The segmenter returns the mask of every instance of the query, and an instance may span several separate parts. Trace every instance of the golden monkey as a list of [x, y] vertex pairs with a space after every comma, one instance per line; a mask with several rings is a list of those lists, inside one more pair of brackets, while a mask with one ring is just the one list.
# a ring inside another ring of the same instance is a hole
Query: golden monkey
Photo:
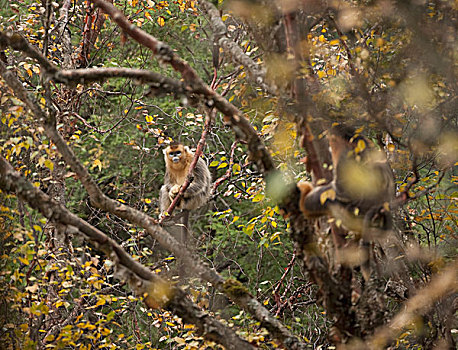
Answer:
[[391, 216], [389, 212], [389, 204], [395, 195], [395, 190], [393, 174], [385, 156], [382, 151], [377, 150], [371, 142], [362, 136], [356, 135], [349, 129], [342, 126], [331, 128], [328, 137], [332, 158], [334, 178], [330, 183], [316, 187], [308, 182], [298, 182], [298, 187], [301, 193], [300, 200], [300, 208], [304, 215], [310, 218], [326, 215], [330, 215], [339, 220], [346, 229], [357, 233], [361, 240], [363, 256], [362, 267], [364, 278], [368, 279], [370, 275], [369, 260], [369, 241], [373, 240], [377, 234], [391, 228]]
[[366, 213], [386, 207], [387, 210], [389, 202], [394, 198], [395, 192], [393, 174], [384, 154], [373, 146], [371, 142], [362, 136], [356, 135], [349, 129], [339, 126], [331, 129], [328, 138], [332, 157], [334, 177], [331, 183], [315, 187], [310, 182], [299, 182], [298, 187], [301, 192], [300, 203], [300, 209], [308, 217], [316, 217], [328, 214], [345, 214], [341, 211], [342, 207], [353, 216], [363, 218]]
[[[164, 150], [164, 154], [166, 166], [166, 172], [164, 180], [164, 184], [161, 188], [160, 193], [160, 208], [161, 212], [165, 212], [168, 208], [173, 200], [179, 192], [181, 187], [185, 181], [189, 171], [189, 167], [194, 156], [188, 147], [178, 143], [173, 143]], [[178, 209], [193, 210], [198, 208], [207, 202], [210, 194], [211, 175], [207, 166], [202, 158], [199, 158], [192, 174], [193, 180], [184, 193], [177, 206]]]

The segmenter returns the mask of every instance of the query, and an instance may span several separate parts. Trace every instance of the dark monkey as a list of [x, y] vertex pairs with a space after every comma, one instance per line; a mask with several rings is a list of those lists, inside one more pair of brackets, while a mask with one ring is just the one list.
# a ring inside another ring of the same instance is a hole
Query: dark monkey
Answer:
[[330, 215], [339, 220], [346, 229], [359, 233], [362, 238], [363, 245], [367, 248], [368, 244], [378, 233], [391, 228], [391, 216], [389, 212], [389, 204], [395, 195], [395, 190], [393, 174], [385, 156], [383, 152], [376, 149], [372, 142], [361, 136], [357, 135], [350, 129], [343, 126], [337, 126], [330, 130], [328, 137], [332, 158], [334, 178], [330, 183], [314, 187], [310, 182], [299, 182], [298, 187], [301, 192], [300, 201], [300, 208], [304, 215], [311, 218], [326, 215]]

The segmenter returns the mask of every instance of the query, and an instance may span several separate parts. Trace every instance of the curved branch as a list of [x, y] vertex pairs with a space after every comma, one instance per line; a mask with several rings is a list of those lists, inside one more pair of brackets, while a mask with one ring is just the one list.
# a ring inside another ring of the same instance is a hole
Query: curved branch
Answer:
[[90, 175], [87, 169], [83, 166], [67, 143], [57, 131], [53, 122], [30, 96], [15, 75], [0, 61], [0, 74], [12, 89], [17, 97], [25, 103], [44, 126], [46, 135], [52, 140], [65, 161], [77, 175], [88, 193], [93, 205], [143, 228], [165, 248], [172, 252], [179, 258], [202, 279], [211, 283], [217, 288], [224, 293], [238, 305], [251, 314], [277, 339], [281, 341], [290, 350], [306, 348], [305, 344], [292, 334], [281, 322], [271, 315], [265, 307], [245, 289], [241, 286], [233, 286], [232, 280], [226, 280], [214, 270], [210, 268], [196, 256], [159, 226], [157, 221], [141, 211], [132, 208], [108, 197], [102, 192]]
[[252, 345], [242, 339], [232, 330], [198, 308], [183, 290], [171, 284], [155, 274], [130, 256], [120, 245], [99, 230], [69, 211], [63, 206], [35, 187], [18, 173], [12, 167], [4, 158], [0, 156], [0, 188], [5, 191], [15, 193], [21, 198], [28, 202], [31, 207], [39, 211], [50, 220], [65, 227], [65, 234], [81, 234], [84, 238], [106, 254], [108, 258], [114, 262], [116, 276], [120, 279], [128, 282], [134, 292], [139, 296], [145, 296], [144, 301], [147, 306], [151, 308], [161, 307], [172, 312], [182, 318], [185, 322], [196, 325], [198, 330], [205, 338], [219, 343], [230, 349], [255, 349]]
[[91, 0], [112, 18], [123, 31], [134, 40], [148, 48], [155, 54], [160, 62], [169, 64], [175, 70], [179, 72], [182, 76], [186, 85], [195, 93], [201, 95], [207, 106], [217, 108], [220, 112], [224, 114], [224, 122], [231, 126], [239, 139], [246, 141], [253, 160], [255, 161], [260, 171], [266, 175], [275, 170], [275, 165], [269, 152], [259, 137], [257, 132], [250, 123], [243, 115], [244, 114], [219, 94], [214, 91], [204, 82], [193, 68], [185, 61], [176, 55], [169, 46], [150, 35], [131, 23], [124, 15], [124, 14], [111, 4], [103, 0]]
[[223, 48], [228, 52], [229, 52], [234, 62], [237, 63], [245, 68], [250, 78], [264, 90], [274, 95], [277, 93], [277, 89], [269, 84], [266, 83], [266, 71], [250, 58], [245, 53], [231, 38], [220, 16], [218, 9], [211, 3], [204, 0], [200, 0], [199, 5], [208, 16], [210, 27], [212, 28], [215, 38], [215, 42], [217, 42], [219, 46]]

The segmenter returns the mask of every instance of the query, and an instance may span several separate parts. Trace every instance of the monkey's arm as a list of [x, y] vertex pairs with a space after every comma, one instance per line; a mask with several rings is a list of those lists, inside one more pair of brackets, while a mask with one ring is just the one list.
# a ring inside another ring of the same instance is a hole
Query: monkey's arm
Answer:
[[307, 182], [299, 182], [297, 185], [301, 193], [300, 200], [300, 208], [303, 213], [308, 217], [317, 217], [325, 215], [330, 212], [330, 206], [337, 203], [334, 186], [332, 182], [328, 184], [321, 186], [314, 187], [311, 183]]
[[183, 196], [185, 199], [194, 197], [199, 194], [203, 193], [207, 194], [209, 191], [211, 179], [210, 173], [204, 160], [200, 158], [197, 163], [193, 171], [193, 180], [190, 185], [186, 190]]
[[170, 186], [164, 185], [163, 185], [160, 190], [160, 211], [163, 212], [167, 210], [171, 203], [169, 196]]

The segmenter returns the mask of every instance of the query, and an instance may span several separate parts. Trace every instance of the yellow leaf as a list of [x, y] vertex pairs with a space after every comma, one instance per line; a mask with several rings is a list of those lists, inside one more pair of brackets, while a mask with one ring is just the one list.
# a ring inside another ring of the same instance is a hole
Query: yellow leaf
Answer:
[[356, 154], [363, 152], [366, 147], [366, 142], [365, 144], [364, 140], [360, 139], [359, 141], [358, 139], [357, 147], [355, 149], [355, 153], [358, 153]]
[[241, 171], [241, 166], [238, 164], [234, 164], [233, 167], [233, 171], [236, 175], [237, 174]]
[[100, 160], [98, 159], [96, 159], [93, 163], [92, 169], [93, 168], [97, 167], [99, 168], [99, 172], [102, 168], [102, 164]]
[[321, 192], [320, 199], [320, 203], [323, 205], [326, 201], [328, 199], [334, 200], [336, 196], [334, 189], [330, 188], [332, 189], [327, 190], [322, 193]]
[[159, 25], [159, 26], [163, 27], [165, 25], [165, 21], [164, 17], [160, 16], [161, 17], [158, 17], [157, 21]]
[[29, 265], [29, 261], [28, 260], [21, 257], [18, 257], [19, 260], [25, 265]]
[[99, 299], [96, 304], [96, 306], [100, 306], [105, 304], [106, 302], [106, 300], [104, 299]]
[[320, 70], [320, 71], [317, 72], [318, 77], [321, 78], [325, 77], [326, 75], [326, 73], [325, 72]]
[[53, 162], [49, 159], [47, 159], [44, 161], [44, 165], [49, 169], [51, 170], [49, 171], [53, 171], [54, 167], [54, 166]]
[[150, 115], [149, 115], [145, 116], [145, 118], [146, 122], [150, 123], [153, 122], [153, 117]]
[[265, 195], [260, 193], [255, 196], [254, 197], [252, 200], [252, 202], [259, 202], [264, 199], [265, 196], [263, 196]]

